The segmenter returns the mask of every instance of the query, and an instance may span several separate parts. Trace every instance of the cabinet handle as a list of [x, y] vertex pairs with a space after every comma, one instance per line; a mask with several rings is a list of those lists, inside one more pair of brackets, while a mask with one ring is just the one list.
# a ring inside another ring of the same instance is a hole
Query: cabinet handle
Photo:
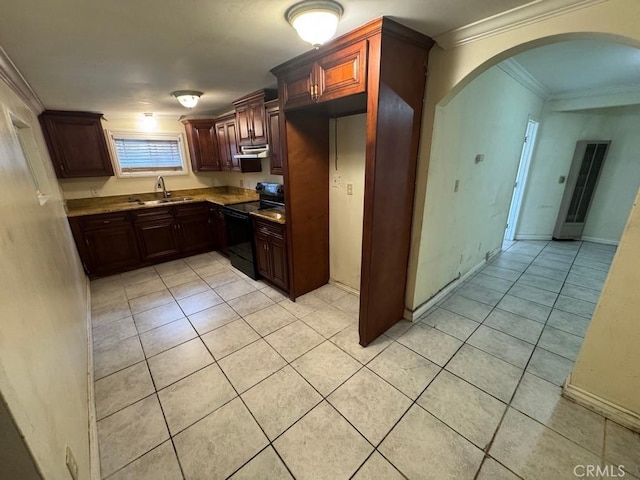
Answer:
[[88, 247], [90, 244], [90, 243], [88, 238], [85, 238], [85, 242]]
[[105, 220], [104, 219], [103, 224], [110, 224], [110, 221], [109, 220]]

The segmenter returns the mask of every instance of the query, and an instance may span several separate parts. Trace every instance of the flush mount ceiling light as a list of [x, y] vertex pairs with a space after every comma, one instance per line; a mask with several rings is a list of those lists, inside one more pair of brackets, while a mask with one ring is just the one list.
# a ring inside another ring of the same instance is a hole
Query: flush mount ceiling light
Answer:
[[187, 108], [193, 108], [197, 105], [199, 98], [203, 93], [198, 91], [190, 90], [181, 90], [172, 92], [171, 95], [175, 97], [180, 103], [182, 105]]
[[343, 13], [343, 7], [335, 1], [331, 0], [305, 0], [292, 6], [286, 11], [285, 16], [287, 20], [294, 28], [302, 39], [310, 43], [317, 48], [324, 43], [333, 37], [336, 31], [337, 25]]

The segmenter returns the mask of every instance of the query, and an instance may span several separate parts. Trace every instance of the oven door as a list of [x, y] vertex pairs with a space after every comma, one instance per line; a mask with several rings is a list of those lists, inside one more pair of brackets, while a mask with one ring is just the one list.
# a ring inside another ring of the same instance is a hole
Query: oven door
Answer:
[[253, 241], [253, 232], [249, 214], [226, 208], [222, 210], [225, 217], [228, 241], [228, 249], [232, 265], [240, 270], [244, 273], [252, 278], [257, 278], [257, 274], [255, 270]]

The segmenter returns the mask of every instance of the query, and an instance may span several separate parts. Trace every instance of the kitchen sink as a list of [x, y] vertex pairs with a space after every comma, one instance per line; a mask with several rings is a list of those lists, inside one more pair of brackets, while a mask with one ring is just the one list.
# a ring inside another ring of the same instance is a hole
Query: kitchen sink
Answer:
[[136, 202], [140, 205], [160, 205], [164, 204], [188, 201], [193, 200], [193, 197], [178, 197], [176, 198], [164, 198], [153, 200], [149, 200], [145, 201], [139, 200]]

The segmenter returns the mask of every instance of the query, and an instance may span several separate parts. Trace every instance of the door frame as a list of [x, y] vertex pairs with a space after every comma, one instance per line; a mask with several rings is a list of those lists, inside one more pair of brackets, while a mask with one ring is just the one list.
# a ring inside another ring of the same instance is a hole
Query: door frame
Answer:
[[515, 179], [513, 192], [505, 230], [504, 240], [511, 241], [515, 239], [516, 228], [518, 223], [527, 180], [536, 140], [539, 125], [539, 121], [530, 117], [527, 122], [526, 130], [517, 173]]

